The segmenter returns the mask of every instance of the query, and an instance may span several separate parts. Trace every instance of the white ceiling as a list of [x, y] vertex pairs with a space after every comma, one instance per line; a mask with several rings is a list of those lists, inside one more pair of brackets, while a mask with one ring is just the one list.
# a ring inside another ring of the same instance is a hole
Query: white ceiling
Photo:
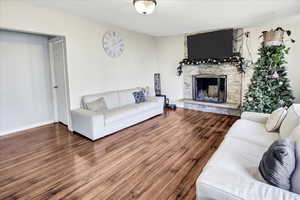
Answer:
[[132, 4], [132, 0], [22, 0], [30, 3], [51, 8], [63, 10], [65, 12], [89, 18], [97, 21], [119, 26], [134, 31], [156, 36], [165, 36], [196, 32], [202, 32], [226, 28], [247, 27], [257, 26], [267, 24], [293, 23], [300, 22], [300, 0], [157, 0], [158, 4], [157, 8], [152, 15], [142, 16], [136, 12]]

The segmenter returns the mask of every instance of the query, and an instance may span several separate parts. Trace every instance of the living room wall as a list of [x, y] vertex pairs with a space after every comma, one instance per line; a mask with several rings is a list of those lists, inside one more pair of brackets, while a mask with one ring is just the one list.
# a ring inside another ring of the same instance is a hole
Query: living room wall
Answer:
[[[170, 99], [174, 102], [183, 98], [183, 89], [184, 85], [181, 77], [176, 76], [176, 70], [179, 61], [181, 61], [184, 56], [184, 35], [178, 35], [180, 36], [162, 37], [156, 39], [157, 47], [159, 53], [158, 57], [158, 61], [159, 71], [162, 77], [162, 91], [167, 94]], [[298, 53], [300, 50], [300, 24], [292, 25], [282, 26], [283, 28], [288, 29], [292, 31], [292, 38], [296, 40], [296, 43], [294, 44], [287, 42], [287, 45], [291, 46], [291, 51], [287, 58], [288, 63], [287, 65], [288, 73], [288, 77], [290, 78], [292, 87], [296, 98], [296, 102], [300, 103], [300, 79], [297, 77], [300, 73], [300, 59]], [[248, 28], [244, 29], [244, 32], [250, 31], [250, 37], [248, 41], [250, 53], [252, 54], [253, 59], [254, 63], [258, 58], [257, 51], [261, 44], [262, 40], [259, 36], [260, 36], [262, 31], [271, 29], [278, 26], [264, 26], [262, 27], [258, 27]], [[246, 41], [244, 41], [243, 52], [245, 57], [248, 59], [249, 57], [246, 46]], [[249, 77], [244, 84], [246, 89], [249, 82]], [[252, 70], [250, 69], [247, 76], [251, 77]]]
[[[12, 1], [0, 1], [0, 28], [4, 29], [52, 35], [66, 36], [66, 44], [68, 68], [70, 99], [71, 108], [75, 108], [79, 106], [81, 96], [88, 94], [106, 91], [110, 90], [123, 89], [139, 86], [148, 86], [153, 87], [153, 74], [157, 71], [155, 39], [150, 36], [129, 31], [115, 27], [99, 23], [88, 19], [66, 14], [62, 12], [41, 7], [37, 7], [18, 1], [10, 0]], [[118, 31], [122, 36], [125, 42], [125, 50], [124, 54], [116, 58], [111, 58], [106, 55], [102, 47], [102, 38], [104, 33], [109, 30]]]
[[157, 55], [158, 71], [161, 75], [161, 85], [162, 93], [167, 95], [167, 96], [173, 104], [177, 100], [183, 98], [183, 76], [179, 77], [176, 75], [177, 71], [176, 68], [179, 61], [183, 58], [184, 54], [184, 36], [173, 36], [171, 37], [157, 37], [156, 39]]

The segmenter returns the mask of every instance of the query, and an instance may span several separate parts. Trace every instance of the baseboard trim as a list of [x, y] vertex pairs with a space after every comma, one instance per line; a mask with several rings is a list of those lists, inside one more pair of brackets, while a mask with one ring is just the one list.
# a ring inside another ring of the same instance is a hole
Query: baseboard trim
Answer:
[[34, 128], [46, 125], [53, 123], [56, 123], [53, 121], [44, 121], [46, 122], [37, 123], [25, 126], [15, 129], [7, 131], [1, 132], [0, 131], [0, 136], [2, 136], [18, 132], [26, 130], [33, 128]]

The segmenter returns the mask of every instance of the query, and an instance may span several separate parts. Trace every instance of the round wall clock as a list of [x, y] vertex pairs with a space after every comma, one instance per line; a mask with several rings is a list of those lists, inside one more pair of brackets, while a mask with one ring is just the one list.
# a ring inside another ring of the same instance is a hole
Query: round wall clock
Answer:
[[121, 55], [124, 51], [124, 42], [119, 33], [117, 32], [111, 31], [109, 31], [105, 33], [103, 37], [103, 46], [104, 50], [108, 56], [113, 57], [117, 57]]

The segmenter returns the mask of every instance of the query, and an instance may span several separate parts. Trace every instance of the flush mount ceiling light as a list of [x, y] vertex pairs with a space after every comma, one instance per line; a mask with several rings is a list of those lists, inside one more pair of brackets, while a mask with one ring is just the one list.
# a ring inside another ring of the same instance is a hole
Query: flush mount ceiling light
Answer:
[[141, 14], [146, 15], [150, 14], [154, 11], [157, 4], [156, 0], [133, 0], [133, 5], [134, 5], [137, 12]]

